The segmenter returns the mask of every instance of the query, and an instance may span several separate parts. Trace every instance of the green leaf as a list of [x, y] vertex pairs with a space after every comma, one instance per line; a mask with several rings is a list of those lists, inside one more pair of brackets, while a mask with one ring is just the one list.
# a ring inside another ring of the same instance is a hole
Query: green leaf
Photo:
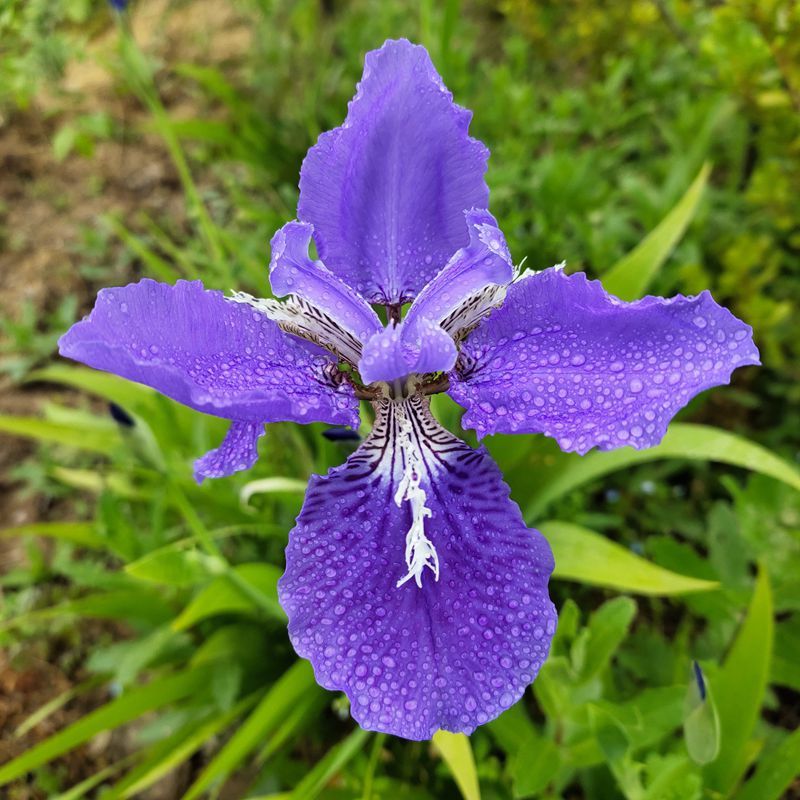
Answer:
[[123, 472], [98, 472], [91, 470], [57, 467], [52, 470], [52, 477], [67, 486], [99, 494], [108, 491], [121, 498], [133, 500], [141, 500], [149, 498], [153, 493], [136, 486], [131, 482], [129, 475]]
[[591, 616], [587, 627], [588, 638], [580, 667], [580, 679], [586, 682], [604, 670], [625, 637], [636, 613], [636, 604], [631, 598], [619, 597], [606, 602]]
[[326, 754], [305, 776], [288, 796], [292, 800], [312, 800], [318, 796], [329, 782], [364, 746], [371, 732], [357, 728], [347, 738], [330, 749]]
[[218, 558], [193, 549], [186, 550], [184, 543], [176, 545], [169, 545], [151, 552], [126, 566], [124, 571], [137, 579], [175, 586], [189, 586], [203, 582], [225, 570], [225, 562]]
[[0, 432], [36, 440], [44, 443], [64, 445], [105, 455], [110, 455], [119, 449], [122, 441], [116, 429], [101, 430], [77, 427], [70, 425], [52, 422], [35, 417], [22, 417], [7, 415], [0, 415]]
[[673, 249], [682, 236], [693, 217], [707, 182], [711, 169], [710, 164], [706, 163], [678, 203], [657, 226], [640, 243], [636, 248], [625, 256], [603, 275], [602, 282], [607, 291], [624, 300], [634, 300], [642, 296]]
[[586, 584], [646, 595], [666, 596], [718, 589], [717, 582], [703, 580], [679, 574], [655, 565], [618, 544], [588, 529], [569, 523], [557, 521], [547, 521], [537, 526], [548, 540], [552, 548], [555, 560], [554, 579], [573, 580]]
[[0, 622], [0, 630], [24, 623], [41, 622], [65, 616], [73, 616], [103, 619], [121, 619], [149, 624], [162, 624], [172, 616], [172, 608], [157, 594], [136, 589], [121, 589], [119, 590], [97, 592], [52, 606], [34, 610]]
[[553, 740], [536, 733], [523, 740], [513, 760], [511, 772], [515, 797], [528, 797], [540, 795], [556, 775], [562, 764], [561, 752]]
[[708, 426], [683, 423], [673, 423], [659, 446], [644, 450], [625, 448], [613, 451], [595, 451], [583, 457], [576, 454], [563, 454], [555, 464], [542, 471], [537, 494], [525, 510], [525, 519], [531, 523], [549, 503], [583, 485], [607, 474], [636, 465], [666, 458], [684, 458], [694, 460], [719, 462], [747, 469], [779, 480], [800, 491], [800, 473], [791, 465], [764, 448], [737, 435]]
[[[708, 764], [717, 758], [719, 751], [720, 729], [719, 716], [711, 687], [703, 678], [700, 672], [700, 678], [690, 680], [684, 702], [684, 718], [683, 725], [685, 742], [689, 755], [694, 762], [701, 765]], [[698, 679], [704, 683], [702, 693], [698, 683]]]
[[434, 734], [433, 744], [447, 765], [457, 785], [464, 800], [480, 800], [480, 790], [475, 763], [470, 744], [469, 738], [463, 734], [455, 734], [440, 729]]
[[231, 774], [270, 733], [277, 728], [297, 703], [309, 693], [320, 691], [316, 685], [310, 664], [305, 659], [296, 662], [271, 688], [264, 696], [255, 709], [222, 749], [206, 767], [184, 796], [182, 800], [192, 800], [205, 792], [210, 786]]
[[736, 800], [778, 800], [785, 796], [785, 792], [800, 773], [800, 728], [788, 736], [771, 752], [761, 758], [754, 775], [736, 795]]
[[19, 724], [13, 733], [17, 737], [22, 737], [62, 707], [76, 698], [96, 687], [105, 681], [105, 676], [98, 675], [68, 689], [55, 697], [38, 708]]
[[[184, 610], [172, 623], [173, 630], [185, 630], [203, 619], [223, 613], [252, 613], [259, 608], [242, 588], [234, 583], [228, 574], [216, 578], [207, 586], [199, 592]], [[271, 614], [275, 618], [285, 623], [285, 615], [277, 601], [277, 582], [281, 572], [275, 565], [260, 563], [238, 565], [232, 570], [244, 583], [248, 584], [263, 595], [268, 602]]]
[[747, 614], [724, 664], [711, 684], [717, 704], [720, 726], [720, 751], [716, 760], [705, 768], [705, 780], [708, 787], [726, 796], [730, 794], [746, 770], [753, 752], [750, 742], [756, 725], [767, 688], [773, 642], [773, 607], [770, 583], [766, 570], [762, 567], [759, 572]]
[[107, 780], [116, 773], [128, 766], [139, 754], [134, 753], [111, 764], [103, 769], [98, 771], [72, 787], [67, 791], [51, 797], [51, 800], [79, 800], [84, 797], [95, 788]]
[[637, 751], [652, 747], [681, 725], [683, 714], [681, 703], [685, 690], [683, 686], [647, 687], [634, 696], [618, 703], [603, 699], [594, 702], [594, 707], [603, 709], [625, 733], [631, 744], [631, 749]]
[[89, 522], [39, 522], [0, 530], [0, 537], [29, 536], [39, 536], [57, 539], [87, 548], [100, 549], [107, 546], [108, 542], [101, 536], [97, 532], [94, 524]]
[[110, 789], [106, 789], [103, 793], [104, 800], [135, 797], [151, 786], [185, 761], [206, 742], [231, 724], [254, 704], [256, 697], [251, 696], [242, 700], [227, 712], [214, 714], [209, 718], [199, 723], [193, 722], [181, 729], [171, 736], [150, 748], [144, 760], [121, 780]]
[[152, 405], [158, 393], [148, 387], [128, 381], [115, 375], [83, 367], [54, 364], [31, 373], [26, 382], [49, 382], [80, 389], [108, 400], [128, 409], [138, 410], [144, 407]]
[[114, 216], [109, 215], [104, 218], [106, 222], [113, 230], [127, 248], [131, 250], [141, 260], [152, 276], [164, 282], [173, 283], [180, 278], [185, 277], [174, 266], [160, 256], [153, 250], [145, 244], [144, 240], [132, 233]]
[[140, 717], [149, 711], [162, 707], [196, 693], [208, 683], [213, 669], [206, 667], [172, 675], [153, 681], [145, 686], [136, 688], [83, 717], [68, 727], [28, 750], [20, 756], [0, 768], [0, 786], [35, 769], [81, 744], [102, 731], [113, 729]]
[[242, 505], [247, 505], [253, 496], [259, 494], [285, 493], [300, 494], [304, 494], [308, 487], [308, 481], [285, 477], [275, 476], [249, 482], [242, 487], [239, 496]]

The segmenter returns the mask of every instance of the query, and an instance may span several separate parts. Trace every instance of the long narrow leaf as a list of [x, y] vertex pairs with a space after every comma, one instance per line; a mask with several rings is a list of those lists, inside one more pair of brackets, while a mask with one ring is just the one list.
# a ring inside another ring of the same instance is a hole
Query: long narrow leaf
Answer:
[[154, 709], [163, 707], [193, 694], [209, 683], [213, 669], [209, 666], [168, 676], [136, 688], [85, 716], [65, 729], [33, 747], [12, 761], [0, 767], [0, 786], [33, 770], [81, 744], [102, 731], [113, 729], [129, 722]]
[[[285, 614], [277, 601], [277, 581], [281, 574], [279, 569], [272, 564], [260, 563], [238, 565], [227, 574], [217, 577], [199, 592], [179, 616], [173, 621], [172, 626], [175, 631], [185, 630], [203, 619], [223, 613], [264, 611], [277, 620], [285, 622]], [[242, 589], [247, 586], [258, 593], [259, 602], [254, 602], [253, 596]], [[233, 581], [234, 577], [238, 578], [239, 584]]]
[[754, 775], [736, 795], [736, 800], [780, 800], [793, 781], [800, 773], [800, 728], [781, 742], [773, 751], [761, 759]]
[[305, 661], [297, 661], [271, 688], [251, 714], [216, 757], [210, 762], [184, 796], [182, 800], [192, 800], [205, 792], [212, 784], [227, 777], [258, 747], [269, 733], [277, 728], [296, 703], [308, 693], [317, 690], [310, 664]]
[[535, 496], [525, 509], [525, 520], [532, 521], [554, 500], [582, 485], [610, 473], [636, 465], [666, 458], [678, 458], [719, 462], [751, 470], [779, 480], [800, 491], [800, 473], [791, 465], [764, 448], [737, 435], [710, 426], [674, 423], [659, 446], [644, 450], [628, 448], [605, 452], [593, 452], [583, 457], [573, 454], [565, 454], [559, 458], [560, 463], [544, 471]]
[[440, 729], [433, 737], [433, 743], [448, 767], [459, 789], [464, 800], [480, 800], [480, 791], [475, 763], [470, 744], [469, 738], [463, 734], [454, 734]]
[[767, 688], [773, 641], [773, 606], [771, 588], [766, 571], [762, 568], [759, 573], [746, 618], [721, 669], [712, 684], [718, 710], [720, 726], [720, 749], [718, 757], [705, 768], [706, 785], [725, 797], [733, 790], [747, 768], [753, 750], [749, 746]]
[[94, 525], [89, 522], [39, 522], [0, 530], [0, 537], [37, 536], [62, 540], [84, 547], [96, 549], [105, 547], [107, 543], [105, 539], [97, 533]]
[[577, 581], [586, 584], [611, 588], [621, 591], [647, 595], [665, 596], [717, 589], [718, 583], [679, 574], [658, 566], [635, 554], [618, 544], [588, 529], [569, 523], [557, 521], [548, 521], [537, 526], [551, 544], [555, 560], [554, 578]]
[[625, 256], [603, 275], [603, 285], [608, 291], [624, 300], [633, 300], [639, 298], [645, 292], [660, 268], [684, 233], [694, 215], [710, 173], [710, 165], [706, 163], [678, 203], [657, 226], [640, 243], [636, 248]]
[[310, 770], [291, 793], [289, 797], [293, 800], [312, 800], [320, 794], [331, 779], [364, 747], [366, 740], [372, 733], [357, 727], [346, 739], [335, 746]]
[[0, 415], [0, 432], [31, 439], [45, 443], [64, 445], [105, 455], [109, 455], [118, 450], [121, 443], [120, 436], [116, 430], [101, 431], [52, 422], [36, 417], [23, 417], [7, 415]]
[[54, 383], [80, 389], [127, 408], [137, 409], [152, 404], [157, 394], [153, 389], [126, 380], [115, 375], [80, 366], [69, 366], [65, 364], [53, 364], [31, 373], [28, 377], [28, 382], [41, 381]]
[[192, 724], [153, 746], [148, 752], [144, 760], [133, 769], [119, 782], [103, 793], [104, 800], [115, 800], [134, 797], [145, 790], [183, 763], [206, 742], [231, 724], [255, 702], [258, 696], [249, 696], [238, 703], [227, 713], [215, 713], [208, 719], [198, 724]]

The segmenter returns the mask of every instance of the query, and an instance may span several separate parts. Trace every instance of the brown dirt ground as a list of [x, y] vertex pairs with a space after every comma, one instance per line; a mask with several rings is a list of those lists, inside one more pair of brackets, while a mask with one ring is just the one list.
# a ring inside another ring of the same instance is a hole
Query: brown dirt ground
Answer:
[[[100, 65], [113, 47], [116, 33], [111, 25], [91, 42], [85, 59], [70, 65], [57, 95], [53, 90], [41, 93], [31, 110], [0, 119], [0, 315], [16, 319], [23, 301], [32, 302], [40, 318], [55, 309], [66, 295], [77, 295], [81, 312], [87, 311], [97, 287], [79, 273], [81, 232], [96, 226], [101, 215], [114, 211], [129, 219], [142, 209], [155, 219], [182, 219], [183, 200], [179, 182], [161, 141], [141, 131], [147, 117], [134, 99], [120, 93], [108, 71]], [[45, 638], [21, 653], [0, 652], [0, 765], [108, 699], [100, 689], [88, 693], [58, 710], [22, 737], [15, 736], [16, 727], [39, 707], [86, 678], [77, 658], [59, 659], [63, 643]], [[140, 0], [133, 18], [133, 32], [144, 49], [159, 56], [166, 64], [182, 61], [216, 65], [238, 62], [249, 46], [250, 30], [229, 4], [206, 0], [176, 3], [165, 0]], [[36, 456], [35, 446], [24, 440], [0, 434], [0, 528], [72, 516], [71, 505], [25, 491], [10, 473], [17, 466]], [[73, 155], [60, 162], [53, 157], [52, 138], [61, 125], [83, 112], [102, 110], [112, 115], [123, 133], [117, 140], [99, 143], [91, 159]], [[98, 738], [52, 765], [66, 787], [75, 784], [123, 755], [126, 749], [124, 733]], [[46, 399], [53, 399], [53, 387], [15, 384], [0, 374], [0, 413], [33, 415]], [[0, 538], [0, 575], [24, 560], [24, 549], [18, 540]], [[22, 780], [4, 790], [9, 800], [35, 800], [46, 795]], [[122, 633], [89, 623], [77, 634], [82, 649], [101, 638]], [[177, 776], [147, 796], [164, 800], [178, 796], [187, 776]], [[179, 89], [167, 88], [163, 98], [173, 114], [192, 111]], [[130, 280], [129, 266], [110, 268], [101, 282], [114, 285]]]

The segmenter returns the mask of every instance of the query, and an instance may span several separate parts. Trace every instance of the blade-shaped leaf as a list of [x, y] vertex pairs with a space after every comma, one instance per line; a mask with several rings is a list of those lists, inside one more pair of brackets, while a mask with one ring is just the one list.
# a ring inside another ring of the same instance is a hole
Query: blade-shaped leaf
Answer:
[[595, 451], [583, 457], [575, 454], [564, 454], [558, 458], [558, 463], [542, 471], [536, 495], [525, 509], [525, 518], [529, 522], [535, 519], [550, 502], [582, 485], [610, 473], [639, 464], [666, 458], [678, 458], [719, 462], [751, 470], [779, 480], [800, 491], [800, 473], [791, 465], [764, 448], [732, 433], [704, 425], [674, 423], [659, 446], [644, 450], [628, 448], [605, 452]]
[[268, 606], [255, 604], [251, 596], [232, 580], [233, 575], [223, 575], [216, 578], [196, 595], [180, 615], [172, 622], [173, 630], [183, 630], [208, 617], [223, 613], [239, 612], [250, 613], [259, 608], [264, 610], [268, 609], [274, 618], [284, 622], [286, 617], [277, 600], [277, 582], [282, 572], [272, 564], [260, 563], [238, 565], [232, 570], [242, 583], [248, 584], [263, 597]]
[[793, 781], [800, 773], [800, 728], [788, 736], [770, 753], [761, 759], [754, 775], [736, 795], [736, 800], [780, 800]]
[[29, 536], [33, 535], [62, 540], [84, 547], [96, 549], [104, 547], [108, 544], [104, 538], [98, 534], [94, 524], [89, 522], [39, 522], [0, 530], [0, 537]]
[[210, 556], [199, 550], [186, 548], [186, 543], [182, 542], [160, 548], [127, 565], [125, 571], [137, 579], [175, 586], [190, 586], [205, 581], [224, 570], [226, 564], [215, 556]]
[[288, 796], [292, 800], [313, 800], [322, 792], [326, 785], [365, 745], [366, 740], [372, 733], [357, 727], [346, 739], [330, 749], [326, 755], [312, 768]]
[[588, 636], [579, 668], [580, 680], [587, 681], [602, 672], [609, 663], [625, 637], [636, 614], [637, 605], [630, 597], [618, 597], [606, 602], [590, 616], [587, 628]]
[[746, 769], [753, 751], [749, 745], [761, 708], [768, 682], [773, 640], [773, 607], [771, 590], [767, 572], [762, 568], [758, 575], [746, 618], [723, 665], [712, 684], [718, 710], [720, 726], [720, 751], [715, 761], [707, 765], [704, 771], [707, 786], [725, 796], [733, 790]]
[[248, 482], [242, 488], [239, 495], [240, 501], [243, 505], [247, 505], [252, 497], [259, 494], [287, 493], [298, 494], [304, 494], [308, 486], [308, 482], [303, 480], [288, 477], [278, 476], [275, 476]]
[[121, 437], [116, 429], [99, 430], [91, 428], [82, 428], [46, 420], [36, 417], [25, 417], [6, 415], [0, 415], [0, 432], [35, 440], [40, 442], [68, 446], [109, 456], [121, 446]]
[[680, 200], [661, 222], [631, 251], [602, 276], [603, 286], [612, 294], [624, 300], [634, 300], [642, 296], [692, 220], [708, 179], [711, 168], [709, 164], [705, 164]]
[[433, 743], [445, 762], [459, 789], [464, 800], [480, 800], [480, 791], [475, 763], [470, 744], [469, 738], [463, 734], [455, 734], [440, 729], [434, 734]]
[[295, 663], [270, 689], [247, 719], [239, 728], [223, 748], [206, 767], [184, 796], [182, 800], [192, 800], [202, 794], [214, 783], [231, 774], [262, 742], [269, 733], [278, 727], [298, 701], [310, 692], [318, 691], [310, 664], [303, 660]]
[[660, 567], [635, 554], [618, 544], [590, 530], [574, 524], [557, 521], [547, 521], [537, 526], [549, 541], [555, 558], [554, 579], [573, 580], [586, 584], [611, 588], [621, 591], [647, 595], [665, 596], [717, 589], [718, 583], [682, 575]]
[[206, 742], [231, 724], [254, 704], [256, 697], [250, 696], [237, 703], [230, 711], [223, 713], [216, 713], [199, 724], [193, 723], [181, 729], [174, 734], [154, 745], [146, 754], [144, 760], [133, 769], [120, 781], [103, 793], [104, 800], [135, 797], [183, 763]]
[[138, 687], [83, 717], [68, 727], [31, 748], [15, 759], [0, 767], [0, 786], [31, 771], [88, 740], [100, 732], [118, 727], [139, 717], [148, 711], [165, 706], [191, 695], [207, 685], [212, 673], [211, 667], [207, 666], [157, 679], [144, 686]]

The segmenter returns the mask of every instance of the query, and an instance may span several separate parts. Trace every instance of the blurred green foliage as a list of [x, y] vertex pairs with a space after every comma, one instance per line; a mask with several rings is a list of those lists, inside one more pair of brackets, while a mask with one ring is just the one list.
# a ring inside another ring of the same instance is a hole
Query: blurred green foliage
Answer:
[[[38, 458], [17, 469], [29, 488], [69, 502], [78, 522], [46, 522], [0, 532], [28, 541], [28, 565], [1, 577], [0, 643], [14, 659], [58, 635], [76, 642], [84, 683], [40, 711], [29, 727], [84, 691], [104, 687], [106, 704], [0, 768], [0, 785], [29, 774], [46, 797], [67, 791], [51, 761], [102, 731], [134, 722], [135, 749], [64, 796], [133, 797], [187, 761], [195, 765], [186, 797], [213, 796], [231, 775], [240, 775], [243, 797], [477, 798], [778, 799], [796, 779], [800, 757], [795, 711], [800, 691], [800, 477], [792, 463], [800, 450], [800, 322], [795, 310], [800, 291], [800, 7], [789, 0], [687, 0], [424, 2], [242, 0], [236, 7], [252, 29], [252, 46], [232, 69], [159, 60], [138, 48], [123, 29], [111, 64], [119, 89], [149, 112], [147, 131], [160, 134], [176, 168], [186, 202], [186, 220], [106, 217], [85, 241], [85, 274], [103, 286], [103, 265], [121, 241], [137, 272], [165, 280], [201, 277], [209, 287], [266, 292], [265, 245], [274, 230], [294, 215], [300, 161], [319, 133], [341, 122], [366, 50], [401, 34], [424, 43], [459, 102], [475, 110], [472, 132], [490, 145], [492, 205], [516, 258], [537, 269], [559, 261], [611, 279], [618, 291], [693, 292], [706, 288], [754, 326], [765, 366], [738, 374], [735, 386], [697, 399], [657, 450], [566, 456], [538, 436], [495, 437], [488, 443], [528, 520], [550, 536], [559, 561], [551, 587], [561, 617], [551, 656], [526, 699], [470, 738], [440, 737], [432, 746], [361, 732], [347, 718], [345, 700], [322, 691], [290, 648], [274, 587], [307, 477], [342, 462], [350, 445], [322, 438], [323, 426], [272, 425], [253, 472], [195, 486], [190, 460], [219, 442], [226, 425], [110, 376], [63, 364], [38, 369], [61, 319], [3, 323], [12, 338], [2, 363], [15, 378], [80, 389], [90, 399], [79, 408], [51, 403], [42, 417], [0, 417], [0, 429], [43, 442]], [[0, 8], [0, 102], [11, 116], [54, 78], [103, 19], [101, 10], [73, 0], [11, 2]], [[100, 108], [62, 127], [53, 144], [59, 158], [91, 158], [95, 140], [121, 135], [114, 108]], [[192, 95], [195, 115], [173, 115], [161, 89], [167, 82]], [[83, 643], [91, 619], [114, 620], [126, 634]], [[436, 414], [459, 433], [459, 409], [437, 396]], [[104, 411], [109, 401], [126, 410], [134, 426], [117, 425]], [[174, 2], [167, 14], [191, 14], [192, 2]], [[50, 539], [46, 557], [34, 544]]]

